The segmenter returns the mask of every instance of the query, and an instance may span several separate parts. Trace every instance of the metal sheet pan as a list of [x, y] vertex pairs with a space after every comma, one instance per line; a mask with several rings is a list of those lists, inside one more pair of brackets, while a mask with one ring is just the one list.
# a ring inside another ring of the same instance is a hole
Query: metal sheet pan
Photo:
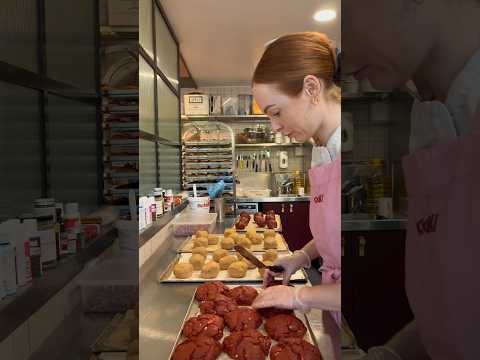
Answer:
[[[191, 254], [193, 247], [193, 240], [195, 237], [195, 235], [187, 238], [180, 246], [177, 252], [182, 253], [186, 252]], [[276, 234], [278, 246], [276, 250], [280, 252], [290, 251], [289, 250], [288, 246], [282, 234], [278, 233]], [[258, 252], [264, 252], [263, 244], [258, 245], [252, 245], [249, 251]], [[219, 243], [215, 245], [210, 245], [206, 248], [210, 253], [220, 248], [220, 238]], [[223, 234], [212, 234], [221, 237], [223, 237]]]
[[[262, 278], [259, 273], [257, 268], [247, 270], [246, 276], [243, 278], [231, 278], [226, 270], [221, 270], [218, 276], [213, 279], [206, 279], [201, 277], [201, 271], [194, 271], [192, 277], [188, 279], [177, 279], [173, 273], [173, 268], [179, 261], [188, 262], [191, 255], [191, 253], [182, 253], [177, 255], [167, 269], [163, 273], [159, 274], [158, 280], [163, 283], [205, 283], [203, 282], [218, 280], [227, 283], [235, 283], [246, 282], [250, 283], [254, 282], [258, 283], [262, 283]], [[291, 280], [292, 283], [303, 283], [307, 282], [307, 277], [303, 269], [301, 269], [292, 275]], [[208, 254], [206, 261], [213, 260], [212, 254]], [[261, 259], [263, 254], [258, 252], [253, 254]], [[279, 257], [287, 256], [290, 253], [279, 253]], [[236, 254], [233, 251], [232, 254]]]
[[[197, 301], [196, 301], [194, 296], [193, 296], [185, 317], [182, 323], [182, 326], [168, 359], [171, 359], [176, 347], [186, 339], [182, 335], [182, 330], [186, 322], [189, 319], [196, 316], [200, 314], [200, 312]], [[318, 344], [309, 324], [308, 319], [305, 315], [299, 312], [295, 311], [295, 316], [299, 318], [303, 322], [307, 329], [307, 332], [304, 339], [312, 344], [318, 348]], [[224, 339], [231, 334], [227, 326], [224, 330], [224, 337], [219, 341], [222, 345]], [[218, 358], [220, 360], [231, 360], [231, 358], [223, 351]], [[264, 335], [268, 335], [267, 334], [264, 328], [265, 320], [258, 330]], [[271, 346], [272, 348], [278, 342], [272, 339]], [[261, 289], [261, 285], [251, 285], [259, 290]], [[271, 359], [268, 355], [265, 359]], [[232, 288], [236, 286], [230, 286]]]
[[[250, 221], [247, 227], [243, 230], [235, 230], [238, 232], [246, 232], [249, 227], [253, 227], [257, 232], [264, 232], [267, 228], [268, 230], [267, 226], [262, 228], [257, 226], [253, 219], [254, 214], [250, 214]], [[277, 233], [282, 231], [282, 224], [280, 216], [277, 214], [275, 214], [275, 219], [277, 223], [277, 227], [274, 229]], [[235, 221], [235, 223], [239, 220], [240, 216], [238, 216]]]

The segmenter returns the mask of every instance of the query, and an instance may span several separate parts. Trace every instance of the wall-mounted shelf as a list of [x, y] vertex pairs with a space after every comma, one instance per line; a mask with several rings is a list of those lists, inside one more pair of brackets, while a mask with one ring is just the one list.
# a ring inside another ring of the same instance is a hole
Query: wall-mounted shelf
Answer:
[[393, 98], [394, 99], [412, 99], [412, 97], [409, 93], [402, 91], [397, 91], [393, 92], [380, 92], [358, 93], [342, 93], [342, 101], [380, 101]]
[[254, 148], [261, 147], [293, 147], [307, 145], [312, 145], [309, 143], [304, 143], [306, 144], [300, 143], [287, 143], [283, 144], [271, 143], [259, 143], [241, 144], [237, 143], [235, 147], [241, 148], [256, 147]]
[[264, 115], [221, 115], [199, 116], [190, 116], [182, 115], [181, 119], [185, 122], [196, 121], [207, 121], [238, 122], [269, 122], [268, 116]]

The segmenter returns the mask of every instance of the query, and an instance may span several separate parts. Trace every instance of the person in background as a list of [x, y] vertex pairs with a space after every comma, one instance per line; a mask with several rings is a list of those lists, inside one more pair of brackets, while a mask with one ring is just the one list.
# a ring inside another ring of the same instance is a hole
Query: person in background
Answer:
[[[270, 283], [274, 275], [283, 275], [283, 285], [271, 286], [262, 291], [252, 305], [256, 308], [275, 307], [307, 311], [310, 307], [330, 311], [339, 327], [340, 325], [341, 295], [341, 243], [340, 222], [341, 163], [340, 156], [341, 134], [341, 102], [339, 89], [335, 83], [336, 69], [336, 53], [329, 39], [324, 34], [313, 32], [284, 35], [268, 44], [256, 68], [253, 78], [253, 96], [265, 114], [270, 118], [272, 130], [293, 138], [302, 143], [314, 140], [315, 145], [312, 156], [315, 166], [310, 169], [309, 174], [311, 190], [310, 213], [310, 227], [314, 238], [300, 250], [295, 251], [293, 255], [279, 259], [274, 264], [284, 266], [284, 274], [275, 274], [266, 270], [264, 284]], [[287, 285], [292, 274], [303, 267], [307, 268], [311, 266], [311, 261], [319, 257], [323, 258], [322, 273], [322, 284], [311, 287], [291, 287]], [[340, 344], [335, 344], [336, 358], [340, 358]]]
[[345, 74], [352, 74], [359, 80], [368, 79], [375, 89], [388, 91], [401, 87], [410, 80], [409, 86], [415, 88], [416, 97], [411, 114], [410, 155], [402, 159], [409, 202], [406, 247], [406, 291], [415, 319], [384, 345], [370, 349], [364, 359], [480, 359], [476, 326], [480, 321], [480, 286], [477, 254], [480, 250], [477, 222], [480, 216], [480, 173], [478, 164], [480, 152], [480, 0], [391, 0], [366, 0], [362, 1], [344, 0], [342, 4], [342, 23], [343, 69]]

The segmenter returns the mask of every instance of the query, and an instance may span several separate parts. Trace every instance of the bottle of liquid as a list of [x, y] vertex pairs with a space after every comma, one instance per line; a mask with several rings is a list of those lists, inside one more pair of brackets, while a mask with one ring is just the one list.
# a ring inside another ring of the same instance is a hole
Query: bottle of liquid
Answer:
[[38, 234], [37, 223], [37, 219], [24, 219], [23, 224], [25, 230], [25, 234], [29, 241], [30, 257], [31, 269], [33, 278], [39, 278], [43, 276], [43, 268], [41, 260], [41, 246], [40, 235]]
[[65, 230], [67, 234], [68, 243], [67, 250], [67, 254], [75, 254], [81, 247], [80, 240], [80, 228], [81, 230], [80, 221], [80, 216], [78, 207], [78, 203], [67, 203], [65, 209], [65, 221], [64, 219], [65, 226]]
[[299, 170], [295, 170], [293, 174], [293, 193], [297, 195], [300, 188], [304, 188], [304, 182]]
[[41, 245], [42, 257], [42, 263], [44, 268], [54, 268], [57, 264], [57, 250], [55, 230], [56, 219], [55, 200], [52, 198], [43, 198], [34, 200], [34, 214], [37, 220], [37, 224], [42, 246]]
[[15, 260], [17, 285], [19, 286], [23, 286], [31, 282], [32, 278], [30, 256], [30, 245], [29, 240], [25, 231], [25, 227], [20, 222], [20, 220], [16, 219], [12, 219], [5, 222], [5, 224], [8, 228], [10, 239], [12, 240], [12, 244], [15, 244], [15, 254], [16, 262]]
[[163, 214], [164, 209], [163, 194], [163, 189], [161, 188], [154, 188], [154, 195], [156, 207], [156, 218], [157, 220], [160, 219]]
[[5, 295], [12, 295], [16, 293], [17, 289], [16, 275], [15, 256], [15, 246], [12, 240], [7, 224], [4, 223], [0, 225], [0, 273], [3, 273], [3, 285]]
[[55, 203], [56, 216], [55, 231], [57, 254], [57, 260], [59, 260], [62, 256], [62, 234], [61, 230], [63, 221], [63, 203], [56, 202], [58, 203]]

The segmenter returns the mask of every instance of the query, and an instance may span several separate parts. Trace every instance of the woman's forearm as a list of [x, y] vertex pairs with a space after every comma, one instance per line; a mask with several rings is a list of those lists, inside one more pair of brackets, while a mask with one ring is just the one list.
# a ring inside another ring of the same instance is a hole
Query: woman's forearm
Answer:
[[306, 286], [301, 289], [298, 294], [298, 299], [305, 305], [310, 308], [323, 309], [321, 310], [340, 311], [341, 309], [341, 284], [339, 283], [337, 284], [332, 284], [318, 285], [311, 287]]
[[319, 258], [319, 254], [315, 245], [315, 243], [313, 239], [305, 245], [302, 249], [302, 250], [306, 252], [310, 258], [310, 260], [313, 260]]

